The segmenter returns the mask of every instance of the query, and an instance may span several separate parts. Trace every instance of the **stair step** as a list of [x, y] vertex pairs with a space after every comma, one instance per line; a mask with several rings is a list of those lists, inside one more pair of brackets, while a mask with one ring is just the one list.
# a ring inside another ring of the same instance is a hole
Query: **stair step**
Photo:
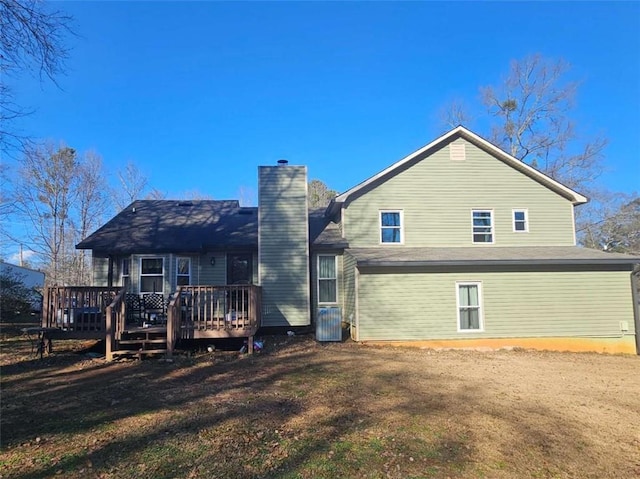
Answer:
[[128, 344], [159, 344], [166, 343], [166, 338], [162, 339], [126, 339], [117, 341], [117, 343], [121, 345]]
[[122, 335], [122, 339], [136, 339], [155, 338], [165, 338], [168, 336], [165, 334], [142, 334], [138, 333], [138, 334], [133, 333], [131, 334], [124, 334]]
[[142, 354], [146, 355], [151, 354], [165, 354], [169, 351], [166, 349], [149, 349], [147, 350], [117, 350], [112, 352], [113, 355], [125, 356], [127, 355], [136, 356]]

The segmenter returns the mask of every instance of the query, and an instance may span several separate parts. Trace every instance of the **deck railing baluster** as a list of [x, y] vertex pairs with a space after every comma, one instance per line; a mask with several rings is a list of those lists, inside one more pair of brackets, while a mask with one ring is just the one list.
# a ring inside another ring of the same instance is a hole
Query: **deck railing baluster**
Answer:
[[209, 332], [217, 332], [221, 333], [220, 337], [224, 337], [225, 330], [234, 336], [241, 335], [246, 331], [254, 333], [259, 325], [258, 315], [260, 310], [259, 299], [259, 287], [254, 285], [223, 285], [217, 286], [202, 285], [198, 286], [181, 286], [181, 294], [182, 300], [178, 304], [183, 305], [184, 313], [179, 320], [187, 322], [186, 327], [194, 331]]

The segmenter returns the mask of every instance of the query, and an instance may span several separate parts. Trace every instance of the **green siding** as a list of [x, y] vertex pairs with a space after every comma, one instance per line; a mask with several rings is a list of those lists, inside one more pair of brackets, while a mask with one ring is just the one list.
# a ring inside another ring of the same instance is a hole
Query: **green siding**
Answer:
[[[186, 255], [176, 255], [173, 259], [172, 284], [176, 284], [175, 270], [176, 264], [175, 262], [177, 257], [191, 257], [192, 273], [191, 280], [192, 284], [201, 285], [223, 285], [227, 284], [227, 253], [223, 252], [213, 252], [196, 256]], [[248, 252], [252, 257], [252, 272], [253, 276], [252, 280], [255, 285], [258, 281], [258, 274], [257, 276], [258, 264], [257, 255], [253, 252]], [[211, 266], [211, 258], [215, 258], [215, 265]]]
[[[346, 208], [344, 228], [351, 247], [367, 247], [379, 245], [379, 209], [400, 209], [404, 211], [405, 246], [472, 246], [471, 209], [492, 209], [494, 213], [494, 240], [496, 246], [574, 245], [572, 205], [569, 201], [461, 138], [454, 141], [466, 143], [466, 160], [454, 161], [449, 158], [449, 145], [445, 146], [351, 201]], [[529, 218], [529, 233], [513, 233], [512, 208], [527, 208]]]
[[307, 190], [306, 166], [286, 166], [266, 167], [259, 167], [259, 275], [262, 292], [263, 311], [262, 322], [263, 326], [302, 326], [310, 324], [309, 272]]
[[[201, 255], [199, 258], [199, 277], [194, 284], [205, 285], [222, 285], [226, 284], [226, 254], [219, 252]], [[211, 267], [211, 257], [215, 258], [215, 265]]]
[[[628, 271], [559, 271], [438, 273], [404, 271], [396, 273], [383, 274], [367, 273], [365, 269], [359, 276], [358, 285], [359, 340], [407, 340], [569, 336], [578, 337], [614, 337], [622, 335], [620, 321], [626, 321], [629, 329], [626, 334], [634, 334], [632, 303], [630, 297], [630, 277]], [[484, 332], [457, 332], [456, 281], [478, 281], [482, 283]]]

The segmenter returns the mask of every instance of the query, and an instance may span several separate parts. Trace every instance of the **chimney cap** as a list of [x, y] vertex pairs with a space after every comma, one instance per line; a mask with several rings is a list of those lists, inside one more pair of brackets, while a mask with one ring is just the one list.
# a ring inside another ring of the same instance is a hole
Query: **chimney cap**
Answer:
[[288, 165], [288, 160], [284, 159], [280, 159], [277, 161], [277, 165], [280, 166], [284, 166]]

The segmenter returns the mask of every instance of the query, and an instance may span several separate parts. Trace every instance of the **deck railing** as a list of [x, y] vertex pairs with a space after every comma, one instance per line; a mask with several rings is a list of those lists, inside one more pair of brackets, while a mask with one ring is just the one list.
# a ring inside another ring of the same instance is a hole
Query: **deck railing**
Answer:
[[107, 307], [114, 299], [120, 288], [116, 287], [50, 287], [45, 290], [42, 320], [43, 327], [60, 329], [64, 331], [87, 333], [105, 330], [105, 319], [104, 315]]
[[[260, 326], [261, 300], [261, 288], [254, 285], [223, 285], [219, 286], [181, 286], [172, 296], [166, 310], [167, 354], [171, 354], [179, 339], [200, 338], [247, 337], [251, 339]], [[147, 327], [142, 324], [127, 324], [128, 311], [125, 290], [118, 287], [71, 287], [50, 287], [45, 292], [42, 326], [49, 328], [56, 328], [60, 330], [60, 337], [106, 339], [106, 359], [111, 361], [125, 330]]]
[[[240, 334], [245, 332], [249, 335], [254, 333], [260, 327], [261, 293], [260, 287], [253, 285], [236, 285], [204, 286], [181, 286], [175, 296], [175, 303], [172, 309], [173, 318], [180, 317], [180, 322], [174, 321], [174, 325], [180, 326], [182, 330], [203, 331], [226, 331]], [[180, 337], [186, 337], [182, 333]]]

